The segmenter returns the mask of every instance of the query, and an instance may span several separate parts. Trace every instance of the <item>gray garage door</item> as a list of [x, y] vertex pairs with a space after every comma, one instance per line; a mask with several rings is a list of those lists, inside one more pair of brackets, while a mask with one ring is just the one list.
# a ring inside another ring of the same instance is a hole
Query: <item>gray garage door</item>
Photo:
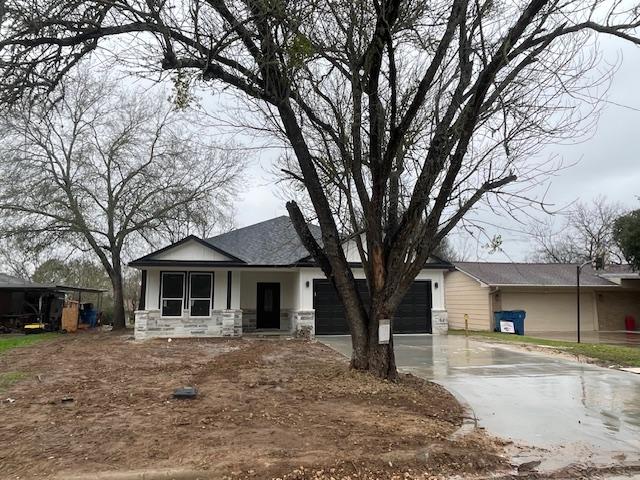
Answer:
[[[400, 305], [393, 320], [393, 333], [431, 333], [431, 281], [415, 281], [410, 288]], [[314, 290], [315, 328], [316, 335], [349, 334], [349, 329], [345, 317], [343, 307], [332, 285], [326, 280], [314, 280], [313, 286]], [[366, 280], [357, 280], [358, 291], [366, 304], [369, 298]]]

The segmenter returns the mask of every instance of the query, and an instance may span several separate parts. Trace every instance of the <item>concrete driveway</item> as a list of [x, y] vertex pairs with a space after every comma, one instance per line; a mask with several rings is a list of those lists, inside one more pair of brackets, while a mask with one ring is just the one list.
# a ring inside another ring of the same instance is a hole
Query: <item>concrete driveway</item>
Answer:
[[[592, 366], [543, 354], [523, 352], [510, 347], [484, 343], [457, 336], [404, 335], [394, 337], [397, 364], [402, 370], [439, 383], [465, 399], [474, 410], [480, 425], [492, 434], [543, 450], [549, 468], [577, 461], [597, 463], [617, 463], [621, 461], [640, 461], [640, 375]], [[347, 355], [351, 355], [350, 336], [324, 336], [317, 339]]]

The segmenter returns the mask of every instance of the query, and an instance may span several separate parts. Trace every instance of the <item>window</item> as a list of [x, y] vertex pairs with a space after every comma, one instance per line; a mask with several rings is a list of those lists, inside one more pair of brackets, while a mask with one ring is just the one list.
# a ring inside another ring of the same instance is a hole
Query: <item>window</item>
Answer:
[[196, 317], [206, 317], [210, 316], [213, 280], [213, 275], [210, 273], [190, 273], [190, 315]]
[[184, 291], [184, 273], [162, 272], [161, 299], [161, 316], [182, 316]]

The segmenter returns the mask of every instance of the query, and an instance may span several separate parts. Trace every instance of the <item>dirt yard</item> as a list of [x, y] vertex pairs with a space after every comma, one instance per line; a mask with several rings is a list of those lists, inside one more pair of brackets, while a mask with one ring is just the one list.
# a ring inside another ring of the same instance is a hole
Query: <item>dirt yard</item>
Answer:
[[[352, 478], [427, 478], [438, 474], [494, 471], [506, 465], [499, 442], [476, 432], [451, 441], [450, 437], [462, 423], [463, 411], [455, 399], [439, 386], [405, 375], [397, 385], [349, 370], [345, 359], [321, 344], [294, 340], [228, 339], [192, 339], [138, 343], [123, 335], [101, 333], [63, 336], [54, 340], [0, 354], [0, 373], [19, 372], [21, 380], [0, 392], [0, 478], [50, 478], [102, 471], [173, 468], [201, 470], [207, 478]], [[200, 392], [195, 400], [174, 400], [171, 394], [176, 387], [194, 385]]]

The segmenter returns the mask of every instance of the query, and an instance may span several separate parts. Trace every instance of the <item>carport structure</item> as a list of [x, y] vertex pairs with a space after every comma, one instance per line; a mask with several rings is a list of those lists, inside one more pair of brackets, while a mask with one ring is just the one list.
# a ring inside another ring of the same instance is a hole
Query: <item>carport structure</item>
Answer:
[[95, 294], [97, 298], [97, 307], [100, 308], [102, 294], [105, 290], [86, 287], [40, 283], [30, 281], [4, 273], [0, 273], [0, 325], [7, 329], [21, 329], [24, 324], [31, 323], [45, 323], [51, 325], [52, 330], [58, 330], [64, 301], [67, 296], [73, 297], [81, 303], [83, 294]]
[[57, 290], [50, 285], [33, 282], [0, 272], [0, 324], [6, 329], [20, 329], [24, 324], [34, 322], [49, 322], [51, 318], [59, 316], [64, 298], [64, 293]]

